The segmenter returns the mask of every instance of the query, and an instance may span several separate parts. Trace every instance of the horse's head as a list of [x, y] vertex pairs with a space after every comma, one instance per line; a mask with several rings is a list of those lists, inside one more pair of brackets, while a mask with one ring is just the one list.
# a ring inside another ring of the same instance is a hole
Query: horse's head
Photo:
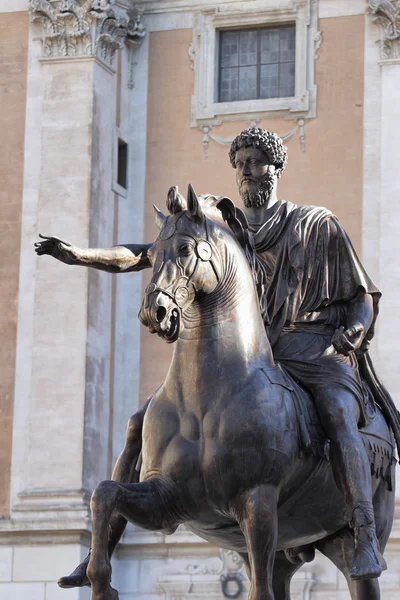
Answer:
[[[167, 217], [155, 207], [155, 218], [160, 231], [158, 238], [148, 251], [148, 256], [153, 268], [153, 277], [146, 290], [139, 316], [140, 321], [149, 328], [152, 333], [156, 333], [170, 343], [175, 342], [183, 328], [184, 314], [194, 301], [212, 293], [220, 282], [224, 266], [222, 249], [225, 245], [224, 236], [223, 218], [229, 222], [224, 213], [237, 210], [229, 199], [224, 199], [219, 207], [220, 225], [206, 216], [191, 185], [189, 186], [187, 202], [177, 192], [175, 187], [170, 189], [167, 205], [171, 214]], [[232, 213], [230, 222], [236, 221], [237, 231], [242, 230], [241, 224]]]

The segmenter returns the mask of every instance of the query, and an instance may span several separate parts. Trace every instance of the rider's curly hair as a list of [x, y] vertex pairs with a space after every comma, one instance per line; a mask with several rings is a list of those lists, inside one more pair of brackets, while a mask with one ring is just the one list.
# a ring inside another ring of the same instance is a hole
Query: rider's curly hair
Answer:
[[269, 163], [275, 167], [275, 174], [279, 179], [287, 165], [287, 150], [283, 143], [282, 139], [275, 133], [256, 127], [252, 127], [241, 132], [233, 141], [230, 148], [229, 156], [232, 167], [236, 169], [235, 159], [236, 153], [240, 148], [252, 146], [260, 149], [267, 157]]

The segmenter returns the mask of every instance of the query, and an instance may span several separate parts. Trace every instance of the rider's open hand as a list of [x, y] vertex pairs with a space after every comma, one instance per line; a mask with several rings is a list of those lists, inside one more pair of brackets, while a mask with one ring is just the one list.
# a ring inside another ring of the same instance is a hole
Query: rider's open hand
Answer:
[[39, 233], [39, 237], [44, 241], [37, 242], [34, 244], [36, 253], [39, 255], [49, 255], [66, 264], [75, 264], [77, 259], [75, 252], [74, 253], [75, 247], [71, 245], [71, 244], [53, 236], [44, 236]]
[[359, 349], [362, 343], [364, 336], [364, 327], [361, 323], [357, 323], [345, 330], [343, 326], [336, 330], [332, 338], [332, 343], [338, 353], [348, 356], [350, 353]]

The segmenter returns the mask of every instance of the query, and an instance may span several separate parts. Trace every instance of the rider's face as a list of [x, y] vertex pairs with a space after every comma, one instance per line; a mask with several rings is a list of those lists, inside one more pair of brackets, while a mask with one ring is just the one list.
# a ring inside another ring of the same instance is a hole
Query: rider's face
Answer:
[[269, 164], [268, 164], [266, 155], [259, 149], [252, 146], [241, 148], [236, 152], [235, 165], [236, 163], [236, 179], [239, 190], [257, 187], [262, 179], [268, 171]]
[[255, 206], [262, 206], [269, 198], [276, 182], [275, 171], [274, 167], [269, 164], [265, 153], [258, 148], [251, 146], [240, 148], [236, 153], [235, 161], [236, 167], [236, 180], [239, 192], [244, 204], [246, 207]]

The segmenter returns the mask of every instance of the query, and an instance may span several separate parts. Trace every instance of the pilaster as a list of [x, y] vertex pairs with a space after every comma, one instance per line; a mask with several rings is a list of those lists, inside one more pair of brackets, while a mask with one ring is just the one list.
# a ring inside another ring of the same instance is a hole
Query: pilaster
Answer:
[[[400, 191], [400, 184], [398, 176], [398, 159], [400, 155], [400, 142], [396, 133], [400, 126], [400, 57], [399, 53], [400, 36], [399, 1], [368, 0], [365, 35], [365, 96], [364, 119], [364, 203], [363, 226], [363, 257], [365, 265], [382, 291], [376, 337], [372, 345], [377, 371], [400, 409], [400, 377], [397, 365], [397, 341], [400, 330], [400, 317], [398, 309], [400, 289], [400, 268], [397, 258], [400, 252], [399, 219], [396, 204]], [[397, 482], [397, 499], [400, 495], [400, 486]]]
[[11, 519], [0, 523], [0, 538], [33, 541], [35, 537], [45, 544], [55, 539], [82, 542], [90, 531], [89, 504], [90, 493], [99, 481], [109, 476], [112, 449], [110, 421], [112, 417], [112, 333], [114, 314], [112, 277], [104, 273], [66, 266], [49, 257], [36, 257], [32, 246], [39, 233], [58, 236], [81, 247], [111, 246], [114, 242], [115, 197], [112, 188], [113, 135], [116, 123], [119, 84], [117, 52], [122, 49], [127, 62], [144, 33], [139, 18], [116, 6], [113, 1], [50, 0], [30, 0], [29, 5], [32, 23], [30, 35], [21, 260], [15, 408], [11, 486]]

